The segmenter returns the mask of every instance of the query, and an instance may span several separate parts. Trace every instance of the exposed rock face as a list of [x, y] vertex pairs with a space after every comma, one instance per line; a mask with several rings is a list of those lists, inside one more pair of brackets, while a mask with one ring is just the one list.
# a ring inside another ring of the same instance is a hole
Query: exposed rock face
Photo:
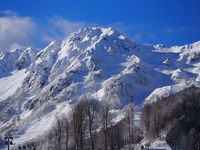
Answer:
[[19, 71], [20, 70], [23, 69], [26, 64], [26, 60], [25, 57], [20, 58], [18, 61], [17, 61], [15, 65]]

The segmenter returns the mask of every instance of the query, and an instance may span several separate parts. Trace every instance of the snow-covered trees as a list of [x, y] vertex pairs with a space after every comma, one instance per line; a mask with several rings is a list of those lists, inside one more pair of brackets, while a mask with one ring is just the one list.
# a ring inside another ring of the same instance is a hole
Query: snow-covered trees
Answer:
[[86, 113], [88, 127], [90, 139], [90, 149], [93, 150], [95, 149], [95, 137], [93, 137], [97, 134], [96, 133], [94, 125], [96, 122], [96, 118], [97, 120], [96, 116], [98, 108], [98, 101], [90, 96], [86, 96], [88, 97], [84, 97], [83, 100], [85, 104], [85, 115]]
[[111, 124], [110, 125], [111, 121], [111, 117], [109, 112], [111, 109], [111, 108], [110, 104], [106, 101], [105, 101], [101, 103], [100, 112], [100, 121], [102, 125], [102, 129], [104, 138], [104, 149], [107, 150], [108, 148], [108, 137], [109, 139], [108, 135], [109, 137], [108, 133], [108, 129]]
[[127, 136], [128, 134], [127, 141], [128, 139], [128, 143], [130, 146], [132, 142], [133, 144], [134, 140], [134, 128], [135, 130], [134, 121], [134, 105], [133, 100], [128, 106], [126, 110], [126, 114], [125, 117], [126, 115], [125, 119], [128, 127], [128, 132]]
[[56, 116], [56, 119], [52, 127], [51, 131], [49, 135], [49, 149], [56, 150], [68, 150], [69, 136], [69, 123], [68, 119], [64, 116]]
[[88, 95], [82, 97], [74, 104], [70, 115], [68, 115], [68, 118], [64, 115], [60, 117], [57, 116], [54, 124], [49, 135], [49, 149], [55, 150], [68, 150], [72, 149], [81, 150], [89, 149], [91, 150], [102, 149], [106, 150], [110, 149], [113, 150], [122, 148], [126, 145], [130, 145], [138, 142], [141, 140], [142, 132], [135, 127], [134, 120], [134, 103], [132, 102], [123, 109], [124, 116], [121, 120], [117, 122], [113, 121], [113, 112], [112, 114], [113, 107], [108, 101], [104, 100], [100, 102], [93, 97]]
[[83, 101], [80, 101], [76, 103], [74, 108], [72, 108], [72, 118], [73, 130], [73, 134], [75, 145], [75, 149], [79, 150], [83, 150], [84, 143], [83, 145], [83, 143], [85, 135], [84, 133], [86, 126], [85, 117], [86, 119], [85, 109], [85, 105]]

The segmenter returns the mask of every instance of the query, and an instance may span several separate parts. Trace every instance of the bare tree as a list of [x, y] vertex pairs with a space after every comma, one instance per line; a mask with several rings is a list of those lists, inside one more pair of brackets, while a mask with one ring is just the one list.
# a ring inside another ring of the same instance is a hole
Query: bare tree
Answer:
[[53, 150], [61, 150], [62, 148], [62, 144], [64, 136], [63, 132], [64, 126], [63, 120], [58, 116], [56, 116], [56, 119], [52, 127], [52, 128], [51, 132], [49, 136], [53, 137], [50, 139], [51, 147]]
[[70, 123], [67, 117], [64, 115], [62, 118], [62, 119], [64, 126], [63, 127], [64, 137], [65, 135], [64, 140], [65, 150], [69, 150], [69, 139], [70, 133], [69, 135], [70, 131]]
[[105, 101], [101, 103], [100, 112], [100, 120], [102, 124], [102, 128], [104, 136], [104, 150], [107, 150], [108, 148], [108, 137], [109, 139], [108, 134], [108, 128], [111, 124], [111, 117], [109, 112], [111, 109], [111, 108], [110, 104], [106, 101]]
[[123, 127], [123, 122], [124, 124], [123, 120], [114, 125], [111, 125], [108, 129], [110, 141], [109, 139], [110, 143], [108, 144], [110, 145], [110, 149], [113, 150], [119, 149], [123, 147], [124, 145], [124, 135], [123, 137], [124, 132]]
[[84, 136], [85, 120], [85, 116], [86, 118], [85, 111], [85, 105], [83, 101], [80, 101], [75, 104], [75, 105], [72, 109], [72, 119], [73, 129], [73, 133], [75, 145], [75, 149], [78, 150], [83, 150], [83, 149], [84, 143], [83, 145], [84, 140]]
[[95, 130], [93, 126], [95, 117], [95, 113], [97, 113], [98, 101], [92, 97], [90, 96], [86, 96], [82, 98], [83, 102], [84, 102], [85, 114], [87, 118], [88, 122], [88, 127], [90, 139], [90, 144], [91, 150], [94, 150], [95, 149], [94, 144], [95, 140], [94, 142], [94, 138], [93, 131]]
[[135, 116], [134, 111], [134, 105], [133, 98], [131, 98], [131, 102], [126, 106], [125, 113], [125, 117], [124, 121], [126, 122], [125, 127], [126, 131], [125, 131], [127, 136], [126, 138], [127, 144], [130, 146], [133, 142], [134, 144], [134, 133], [135, 129], [134, 114]]
[[151, 108], [152, 110], [151, 105], [147, 104], [145, 105], [144, 105], [142, 109], [141, 120], [142, 125], [146, 132], [148, 133], [150, 129], [150, 122]]

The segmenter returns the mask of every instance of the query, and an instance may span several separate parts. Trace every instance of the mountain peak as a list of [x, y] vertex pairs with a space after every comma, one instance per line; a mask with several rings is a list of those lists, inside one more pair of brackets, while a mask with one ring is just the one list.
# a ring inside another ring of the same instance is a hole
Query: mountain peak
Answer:
[[86, 38], [89, 39], [87, 38], [92, 38], [96, 36], [99, 36], [97, 37], [102, 36], [102, 37], [105, 36], [110, 36], [114, 34], [117, 35], [119, 35], [119, 33], [115, 30], [110, 27], [106, 28], [98, 26], [94, 26], [96, 27], [85, 27], [80, 29], [76, 32], [73, 33], [68, 36], [70, 38], [74, 40], [78, 40]]

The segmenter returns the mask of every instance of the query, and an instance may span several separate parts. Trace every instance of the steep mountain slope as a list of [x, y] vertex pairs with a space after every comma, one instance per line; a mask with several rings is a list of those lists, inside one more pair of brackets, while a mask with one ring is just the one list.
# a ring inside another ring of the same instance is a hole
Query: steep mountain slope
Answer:
[[22, 69], [22, 70], [14, 72], [12, 72], [9, 76], [0, 78], [1, 87], [3, 87], [0, 90], [0, 102], [2, 99], [2, 101], [10, 96], [12, 96], [17, 90], [17, 89], [21, 87], [22, 83], [26, 76], [25, 69]]
[[146, 99], [145, 103], [150, 103], [159, 99], [163, 97], [166, 97], [170, 95], [178, 92], [192, 85], [199, 86], [200, 84], [199, 79], [200, 59], [199, 55], [200, 47], [200, 42], [197, 42], [192, 44], [181, 46], [167, 47], [169, 48], [163, 47], [159, 48], [155, 46], [157, 49], [153, 50], [154, 52], [168, 55], [169, 57], [162, 62], [162, 66], [158, 67], [158, 71], [168, 75], [170, 76], [170, 81], [171, 79], [174, 83], [170, 85], [158, 88], [153, 91]]
[[30, 48], [24, 49], [18, 49], [8, 52], [6, 52], [0, 53], [0, 77], [2, 77], [10, 75], [12, 71], [19, 70], [26, 68], [33, 62], [36, 55], [39, 50], [28, 47]]
[[[18, 137], [16, 142], [23, 142], [25, 138], [29, 140], [45, 133], [48, 129], [53, 120], [53, 118], [56, 114], [70, 110], [70, 106], [78, 100], [81, 95], [90, 94], [100, 100], [105, 99], [112, 103], [116, 109], [130, 102], [131, 98], [134, 97], [135, 103], [142, 104], [146, 97], [146, 104], [153, 101], [163, 96], [167, 96], [193, 84], [198, 85], [200, 78], [199, 74], [200, 60], [200, 42], [188, 45], [176, 47], [167, 47], [163, 45], [149, 46], [137, 44], [118, 32], [111, 28], [93, 27], [80, 29], [78, 32], [73, 33], [61, 41], [53, 41], [46, 47], [40, 51], [31, 49], [21, 50], [17, 50], [0, 54], [0, 132], [2, 136], [9, 132]], [[44, 128], [46, 120], [49, 124]], [[34, 131], [34, 136], [27, 136], [33, 133]]]

